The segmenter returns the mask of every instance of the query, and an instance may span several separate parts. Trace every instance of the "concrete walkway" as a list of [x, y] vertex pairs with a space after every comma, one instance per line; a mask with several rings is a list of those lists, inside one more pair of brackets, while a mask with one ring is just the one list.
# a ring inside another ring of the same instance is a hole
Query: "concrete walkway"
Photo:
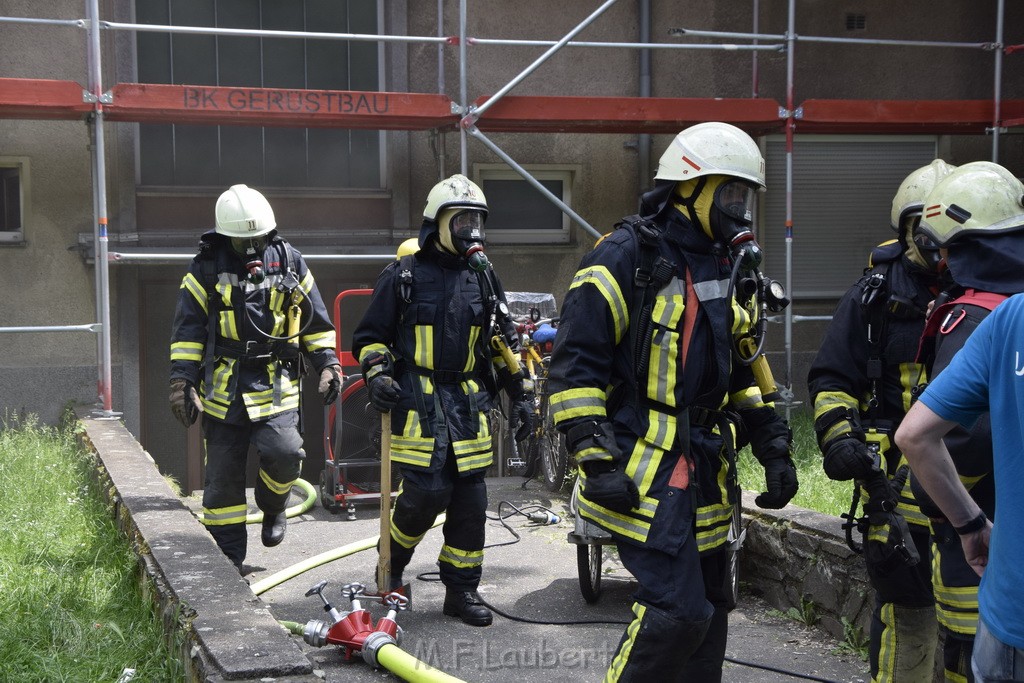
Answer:
[[[398, 680], [389, 671], [373, 670], [360, 658], [348, 663], [338, 646], [312, 647], [275, 624], [279, 619], [301, 623], [325, 617], [321, 601], [304, 593], [320, 581], [329, 582], [324, 595], [340, 610], [349, 609], [340, 587], [356, 581], [373, 591], [377, 556], [373, 548], [312, 569], [255, 596], [189, 511], [199, 505], [198, 498], [179, 499], [169, 490], [150, 459], [118, 422], [86, 419], [83, 438], [99, 456], [101, 477], [122, 527], [139, 549], [140, 559], [168, 626], [183, 634], [182, 655], [196, 680], [360, 682]], [[577, 547], [565, 541], [571, 528], [565, 495], [551, 496], [534, 481], [524, 489], [520, 478], [488, 479], [490, 516], [495, 517], [501, 500], [522, 507], [536, 504], [551, 508], [563, 519], [558, 524], [538, 526], [517, 515], [506, 520], [519, 539], [496, 520], [489, 521], [481, 597], [499, 611], [491, 627], [475, 628], [440, 613], [445, 589], [433, 579], [441, 540], [440, 528], [427, 533], [404, 577], [413, 584], [413, 610], [399, 614], [404, 651], [466, 682], [600, 681], [625, 627], [635, 581], [617, 564], [613, 545], [605, 548], [601, 594], [596, 604], [587, 604], [581, 596], [577, 568]], [[730, 619], [730, 636], [724, 680], [737, 683], [800, 680], [867, 681], [867, 665], [828, 636], [770, 610], [763, 602], [744, 594]], [[356, 521], [317, 507], [291, 520], [285, 542], [269, 550], [260, 545], [258, 525], [250, 526], [246, 580], [252, 585], [299, 562], [350, 543], [376, 536], [380, 528], [375, 504], [358, 507]], [[385, 613], [383, 606], [371, 605], [374, 621]]]

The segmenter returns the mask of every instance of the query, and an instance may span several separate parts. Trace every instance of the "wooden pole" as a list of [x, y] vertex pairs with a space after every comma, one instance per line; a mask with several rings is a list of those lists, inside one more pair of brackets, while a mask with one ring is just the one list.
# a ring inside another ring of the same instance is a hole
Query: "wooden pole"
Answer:
[[381, 463], [380, 486], [380, 526], [379, 557], [377, 569], [377, 582], [378, 592], [383, 595], [389, 592], [391, 587], [390, 548], [391, 470], [391, 416], [389, 412], [381, 414]]

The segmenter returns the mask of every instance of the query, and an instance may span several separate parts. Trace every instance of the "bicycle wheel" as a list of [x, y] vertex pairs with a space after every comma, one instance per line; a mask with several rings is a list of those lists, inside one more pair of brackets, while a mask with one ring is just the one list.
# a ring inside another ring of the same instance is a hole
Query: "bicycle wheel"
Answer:
[[555, 427], [552, 419], [548, 413], [547, 396], [542, 399], [541, 413], [543, 417], [543, 427], [539, 436], [536, 441], [537, 454], [536, 455], [540, 462], [543, 476], [543, 485], [548, 491], [557, 492], [561, 490], [564, 485], [567, 467], [568, 455], [564, 441], [564, 437]]
[[592, 604], [598, 600], [601, 590], [601, 568], [603, 557], [603, 549], [601, 544], [596, 543], [577, 545], [577, 563], [580, 587], [583, 598], [587, 603]]
[[728, 534], [726, 569], [723, 579], [723, 591], [726, 597], [726, 606], [729, 611], [733, 610], [738, 603], [740, 575], [739, 568], [739, 554], [745, 534], [742, 528], [742, 508], [738, 497], [737, 502], [733, 507], [733, 513]]

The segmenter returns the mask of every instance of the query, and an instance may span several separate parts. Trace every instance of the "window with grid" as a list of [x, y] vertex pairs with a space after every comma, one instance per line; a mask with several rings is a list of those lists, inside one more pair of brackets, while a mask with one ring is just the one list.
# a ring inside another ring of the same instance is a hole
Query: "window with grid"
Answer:
[[[524, 243], [569, 243], [570, 219], [559, 207], [516, 172], [503, 164], [474, 164], [475, 180], [483, 191], [488, 203], [488, 216], [485, 228], [488, 243], [495, 244]], [[525, 168], [542, 186], [566, 204], [571, 206], [573, 177], [577, 171], [576, 167], [540, 165], [530, 165]]]
[[22, 244], [25, 240], [26, 213], [28, 204], [29, 160], [24, 157], [0, 157], [0, 244]]
[[[141, 185], [207, 187], [243, 183], [259, 187], [302, 188], [381, 188], [381, 135], [379, 131], [313, 128], [249, 127], [139, 124]], [[379, 87], [379, 44], [375, 42], [315, 39], [224, 36], [137, 32], [138, 81], [145, 83], [352, 91], [377, 91]], [[378, 34], [377, 2], [362, 0], [148, 0], [136, 2], [136, 21], [141, 24], [369, 34]]]

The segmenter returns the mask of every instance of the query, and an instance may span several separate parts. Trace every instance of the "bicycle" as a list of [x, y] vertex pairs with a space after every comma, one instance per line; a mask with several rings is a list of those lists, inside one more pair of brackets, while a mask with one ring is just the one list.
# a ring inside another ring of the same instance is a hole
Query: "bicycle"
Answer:
[[[534, 308], [529, 315], [514, 320], [521, 339], [523, 361], [526, 368], [526, 377], [533, 387], [534, 430], [525, 442], [526, 460], [522, 461], [525, 468], [524, 476], [535, 477], [539, 466], [544, 487], [551, 492], [558, 492], [564, 487], [567, 477], [573, 470], [568, 469], [570, 457], [565, 444], [564, 436], [555, 428], [549, 408], [549, 397], [547, 391], [547, 378], [550, 361], [551, 342], [534, 340], [534, 334], [557, 322], [557, 318], [539, 318], [539, 314]], [[520, 444], [513, 441], [513, 453], [518, 457], [521, 452]]]

